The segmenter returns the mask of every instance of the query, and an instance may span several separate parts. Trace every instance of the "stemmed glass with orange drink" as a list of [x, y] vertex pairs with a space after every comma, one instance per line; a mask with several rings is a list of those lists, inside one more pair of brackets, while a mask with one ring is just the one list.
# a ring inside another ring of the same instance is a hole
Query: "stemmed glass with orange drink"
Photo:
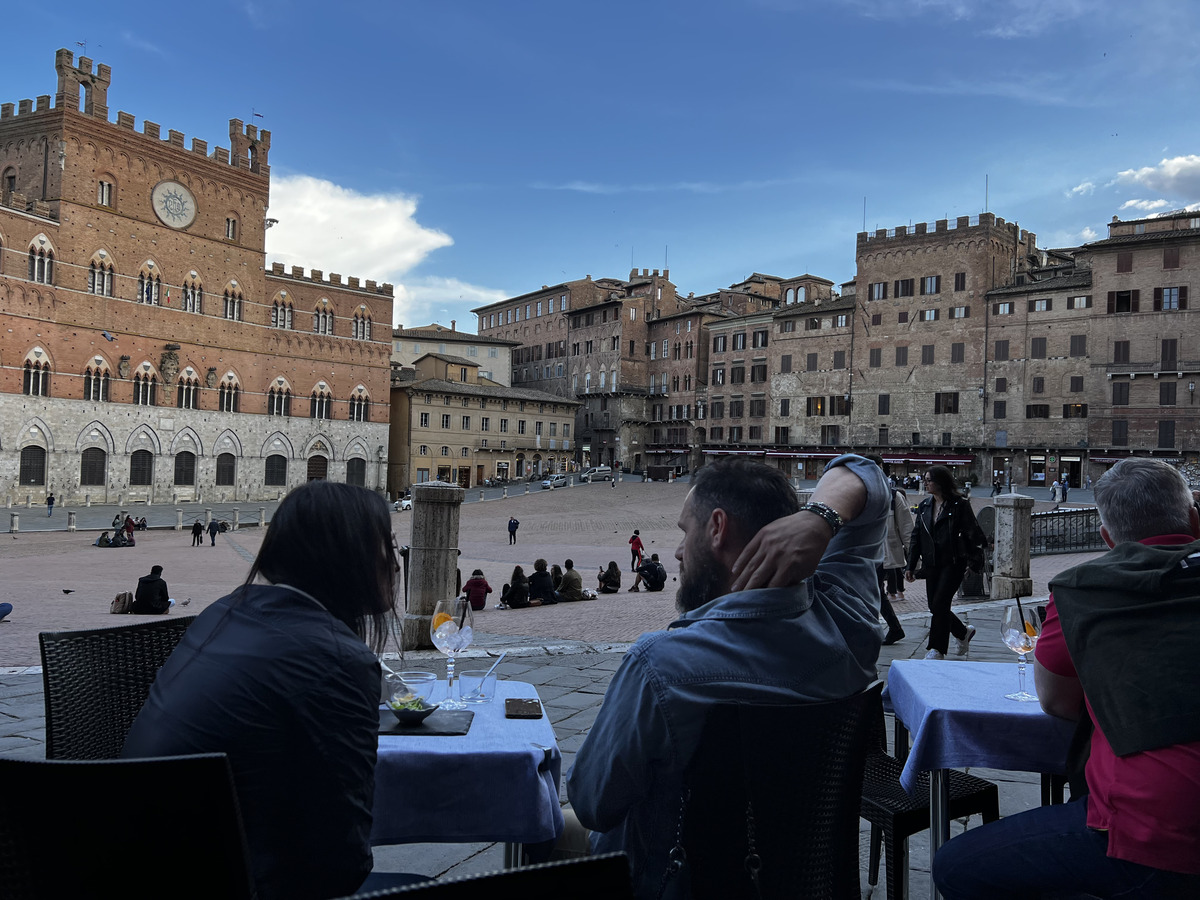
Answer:
[[459, 710], [469, 708], [457, 695], [455, 675], [455, 654], [470, 645], [473, 639], [473, 614], [471, 605], [465, 597], [437, 601], [430, 620], [430, 635], [435, 646], [448, 657], [447, 670], [447, 699], [440, 704], [440, 709]]
[[1006, 609], [1001, 627], [1003, 641], [1012, 650], [1018, 654], [1019, 691], [1005, 695], [1006, 699], [1018, 701], [1037, 701], [1036, 695], [1025, 690], [1026, 654], [1033, 651], [1040, 633], [1040, 623], [1034, 610], [1024, 608], [1019, 602]]

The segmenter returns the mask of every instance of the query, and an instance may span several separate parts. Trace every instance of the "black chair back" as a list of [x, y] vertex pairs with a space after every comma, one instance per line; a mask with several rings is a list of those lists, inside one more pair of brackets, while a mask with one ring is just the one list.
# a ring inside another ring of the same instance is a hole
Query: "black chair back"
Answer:
[[75, 897], [119, 897], [125, 900], [192, 900], [252, 898], [254, 890], [231, 769], [224, 753], [163, 758], [92, 761], [55, 761], [0, 759], [0, 894], [7, 900], [46, 900]]
[[632, 900], [633, 896], [628, 859], [622, 852], [591, 857], [532, 865], [480, 875], [430, 881], [415, 885], [354, 895], [353, 900], [384, 900], [418, 894], [429, 900], [478, 900], [482, 898], [519, 898], [523, 900]]
[[717, 898], [795, 897], [810, 900], [859, 900], [859, 806], [871, 721], [867, 712], [883, 688], [878, 684], [857, 695], [831, 702], [785, 705], [726, 703], [716, 704], [707, 719], [700, 745], [687, 770], [681, 834], [685, 861], [678, 873], [665, 876], [685, 879], [677, 888], [664, 891], [666, 895]]
[[119, 627], [84, 631], [39, 634], [43, 673], [47, 759], [95, 760], [119, 758], [128, 731], [144, 703], [159, 669], [170, 655], [195, 617], [164, 617], [154, 621]]

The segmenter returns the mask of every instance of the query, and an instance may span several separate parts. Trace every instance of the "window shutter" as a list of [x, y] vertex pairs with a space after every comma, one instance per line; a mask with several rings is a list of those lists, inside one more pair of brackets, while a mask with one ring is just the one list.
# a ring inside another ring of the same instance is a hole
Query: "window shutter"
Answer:
[[888, 287], [886, 282], [882, 282], [882, 287], [883, 299], [888, 299]]
[[1107, 313], [1112, 314], [1115, 312], [1115, 291], [1109, 291], [1107, 294]]
[[900, 295], [900, 280], [894, 280], [894, 295], [899, 298]]
[[1181, 286], [1179, 289], [1179, 309], [1182, 310], [1187, 309], [1187, 294], [1188, 290], [1187, 286]]
[[964, 308], [964, 313], [963, 317], [970, 317], [971, 310], [971, 306], [967, 306], [965, 307]]
[[1031, 299], [1027, 301], [1027, 312], [1031, 312], [1035, 311], [1035, 301]]
[[1162, 287], [1157, 287], [1153, 289], [1153, 308], [1156, 312], [1162, 310]]
[[935, 282], [934, 293], [940, 293], [941, 276], [937, 275], [935, 278]]
[[1046, 301], [1046, 311], [1051, 311], [1053, 308], [1053, 298], [1048, 298]]
[[993, 306], [993, 315], [998, 315], [999, 313], [999, 303], [994, 303]]
[[1140, 290], [1133, 290], [1131, 293], [1132, 297], [1131, 302], [1131, 312], [1139, 312], [1139, 306]]

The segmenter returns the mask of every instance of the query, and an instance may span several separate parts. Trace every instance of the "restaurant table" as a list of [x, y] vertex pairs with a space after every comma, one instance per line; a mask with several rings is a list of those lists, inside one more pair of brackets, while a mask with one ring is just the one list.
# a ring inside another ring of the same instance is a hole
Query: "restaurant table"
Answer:
[[[930, 859], [949, 838], [949, 800], [948, 769], [969, 766], [1043, 773], [1063, 773], [1075, 723], [1044, 714], [1039, 703], [1007, 700], [1004, 695], [1018, 690], [1017, 664], [932, 660], [899, 660], [891, 663], [886, 692], [896, 716], [913, 735], [913, 743], [900, 777], [901, 785], [911, 793], [921, 772], [930, 772]], [[1026, 673], [1027, 690], [1032, 688], [1032, 663]], [[931, 889], [931, 896], [937, 898], [936, 889]]]
[[[538, 698], [536, 687], [519, 681], [498, 681], [493, 702], [468, 705], [475, 714], [468, 733], [462, 736], [380, 735], [377, 757], [372, 845], [423, 842], [506, 842], [506, 865], [519, 862], [518, 846], [556, 839], [564, 829], [559, 795], [562, 759], [552, 725], [544, 711], [540, 719], [506, 719], [505, 698]], [[431, 696], [434, 701], [444, 697], [447, 683], [439, 680]]]

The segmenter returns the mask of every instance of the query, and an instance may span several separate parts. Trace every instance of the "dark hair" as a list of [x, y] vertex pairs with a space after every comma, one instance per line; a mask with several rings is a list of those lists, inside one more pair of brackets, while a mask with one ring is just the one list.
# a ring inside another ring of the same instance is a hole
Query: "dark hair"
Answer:
[[150, 575], [155, 575], [159, 574], [163, 571], [163, 567], [160, 565], [153, 565], [150, 571]]
[[656, 553], [652, 553], [651, 556], [652, 561], [658, 561], [660, 556]]
[[382, 650], [388, 635], [388, 618], [395, 610], [397, 564], [389, 508], [380, 495], [361, 487], [321, 480], [310, 482], [289, 492], [276, 510], [244, 585], [250, 585], [260, 576], [271, 584], [286, 584], [312, 595], [336, 618], [348, 626], [377, 653]]
[[511, 579], [512, 584], [524, 584], [527, 580], [525, 575], [521, 566], [517, 564], [514, 568]]
[[633, 533], [635, 535], [640, 535], [640, 531], [637, 529], [635, 529]]
[[723, 509], [730, 517], [739, 537], [747, 542], [766, 525], [771, 522], [798, 512], [800, 506], [795, 492], [782, 471], [742, 457], [727, 456], [705, 465], [693, 476], [691, 493], [693, 513], [702, 521], [708, 519], [714, 509]]
[[538, 558], [540, 559], [535, 560], [534, 567], [535, 571], [542, 572], [547, 571], [547, 561], [544, 559]]
[[573, 560], [568, 558], [564, 562], [565, 569], [569, 569], [573, 568]]
[[949, 468], [945, 466], [934, 465], [926, 473], [930, 479], [939, 489], [946, 500], [961, 498], [961, 494]]
[[615, 561], [610, 561], [606, 570], [606, 575], [610, 576], [615, 572], [619, 577], [620, 573], [620, 569], [618, 565]]

